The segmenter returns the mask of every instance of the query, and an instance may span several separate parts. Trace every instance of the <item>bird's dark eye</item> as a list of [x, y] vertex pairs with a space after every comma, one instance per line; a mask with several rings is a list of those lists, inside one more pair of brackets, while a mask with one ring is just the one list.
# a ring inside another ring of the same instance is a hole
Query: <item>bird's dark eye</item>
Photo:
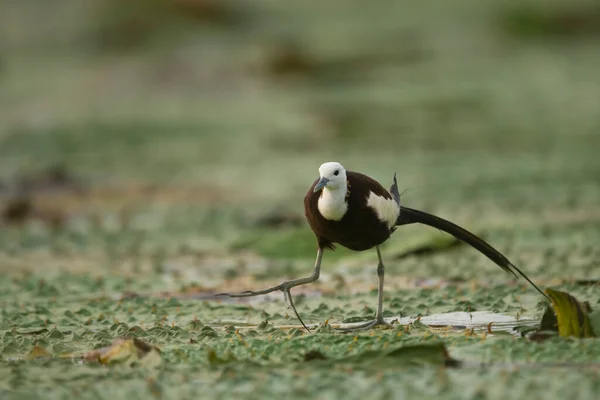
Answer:
[[334, 173], [335, 176], [339, 175], [339, 170], [335, 170]]

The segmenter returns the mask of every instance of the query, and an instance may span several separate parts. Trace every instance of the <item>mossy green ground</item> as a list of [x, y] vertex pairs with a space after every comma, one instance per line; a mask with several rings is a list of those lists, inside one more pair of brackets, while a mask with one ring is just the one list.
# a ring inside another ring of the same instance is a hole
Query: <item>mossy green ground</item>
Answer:
[[[302, 199], [323, 161], [337, 160], [388, 185], [396, 171], [406, 205], [439, 214], [483, 236], [541, 286], [563, 290], [600, 308], [600, 157], [600, 93], [597, 7], [593, 1], [520, 2], [456, 0], [442, 4], [388, 1], [364, 2], [218, 2], [222, 8], [194, 8], [194, 1], [167, 8], [158, 0], [124, 9], [120, 1], [97, 1], [98, 8], [64, 0], [50, 3], [26, 2], [0, 5], [0, 204], [3, 211], [0, 227], [0, 397], [5, 398], [288, 398], [596, 398], [600, 390], [600, 340], [556, 339], [532, 343], [519, 334], [542, 317], [541, 297], [522, 281], [517, 282], [471, 248], [457, 246], [436, 230], [415, 226], [401, 227], [383, 247], [386, 268], [385, 316], [411, 320], [459, 311], [464, 319], [449, 328], [429, 328], [420, 323], [354, 334], [337, 334], [329, 326], [373, 317], [376, 301], [376, 252], [355, 253], [341, 249], [325, 254], [320, 282], [294, 290], [296, 305], [307, 323], [319, 325], [314, 334], [303, 332], [278, 294], [249, 301], [215, 300], [214, 293], [260, 288], [311, 273], [316, 242], [303, 219]], [[80, 360], [83, 353], [108, 345], [120, 336], [136, 336], [160, 347], [163, 361], [159, 366], [100, 365]], [[18, 196], [27, 201], [26, 212], [7, 212]], [[439, 342], [461, 366], [447, 366]], [[469, 315], [497, 324], [469, 324]]]

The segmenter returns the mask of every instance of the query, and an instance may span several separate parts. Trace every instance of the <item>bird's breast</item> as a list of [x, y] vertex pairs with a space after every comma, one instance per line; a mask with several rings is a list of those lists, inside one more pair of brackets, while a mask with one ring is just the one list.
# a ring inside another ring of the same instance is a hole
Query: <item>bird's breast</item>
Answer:
[[341, 221], [348, 210], [348, 205], [345, 198], [345, 194], [339, 194], [325, 189], [320, 196], [317, 203], [318, 211], [324, 219], [331, 221]]

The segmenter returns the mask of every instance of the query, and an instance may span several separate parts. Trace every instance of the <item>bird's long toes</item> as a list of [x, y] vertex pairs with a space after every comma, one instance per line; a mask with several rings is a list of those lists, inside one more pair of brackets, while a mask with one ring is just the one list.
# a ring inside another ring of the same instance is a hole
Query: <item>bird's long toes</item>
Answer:
[[255, 293], [257, 292], [247, 290], [239, 293], [230, 294], [230, 297], [248, 297], [260, 295], [260, 293]]
[[242, 293], [244, 292], [240, 293], [230, 293], [225, 292], [216, 294], [215, 293], [215, 297], [221, 297], [225, 296], [230, 297], [239, 297], [244, 294]]
[[238, 297], [245, 297], [250, 296], [252, 292], [250, 291], [243, 291], [245, 292], [235, 293], [226, 293], [226, 292], [215, 294], [216, 297], [226, 296], [235, 298]]
[[349, 327], [345, 328], [335, 328], [336, 331], [345, 333], [368, 330], [380, 326], [384, 329], [391, 329], [395, 326], [383, 320], [376, 319], [362, 324]]

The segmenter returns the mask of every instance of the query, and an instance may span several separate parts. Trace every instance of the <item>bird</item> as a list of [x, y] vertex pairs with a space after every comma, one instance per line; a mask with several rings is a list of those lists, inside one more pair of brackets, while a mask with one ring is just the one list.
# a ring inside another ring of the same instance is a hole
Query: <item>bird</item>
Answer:
[[450, 234], [478, 250], [506, 272], [510, 273], [517, 278], [521, 276], [546, 298], [546, 294], [518, 268], [496, 249], [479, 237], [454, 223], [423, 211], [402, 206], [395, 173], [389, 191], [373, 178], [358, 172], [348, 171], [338, 162], [325, 162], [319, 168], [319, 178], [314, 181], [304, 198], [305, 217], [317, 240], [317, 254], [313, 272], [309, 277], [290, 280], [269, 288], [255, 291], [249, 290], [239, 293], [219, 293], [231, 297], [249, 297], [262, 295], [277, 291], [282, 291], [286, 302], [306, 330], [310, 332], [295, 307], [290, 290], [295, 287], [315, 282], [319, 279], [324, 249], [335, 250], [336, 244], [355, 251], [363, 251], [375, 248], [377, 255], [378, 297], [375, 319], [351, 328], [342, 328], [341, 331], [365, 330], [380, 326], [392, 326], [383, 319], [383, 296], [385, 268], [380, 247], [394, 232], [400, 226], [418, 223], [429, 226]]

